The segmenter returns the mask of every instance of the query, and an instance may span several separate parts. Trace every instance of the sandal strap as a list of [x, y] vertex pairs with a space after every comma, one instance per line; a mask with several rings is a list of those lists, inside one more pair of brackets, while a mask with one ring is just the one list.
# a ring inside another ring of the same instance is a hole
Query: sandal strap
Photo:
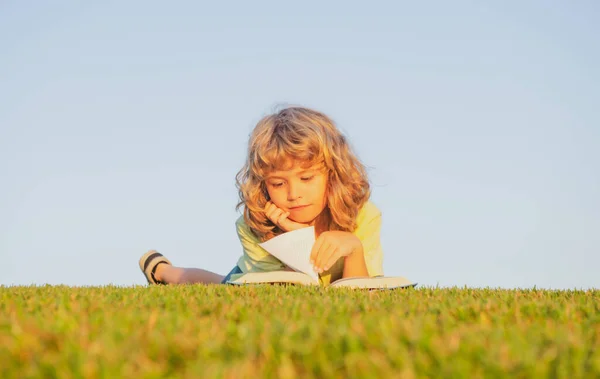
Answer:
[[167, 284], [163, 282], [156, 279], [154, 275], [156, 269], [159, 264], [166, 264], [171, 265], [171, 262], [165, 257], [160, 253], [155, 251], [146, 257], [140, 263], [140, 267], [146, 278], [150, 284]]
[[[146, 258], [143, 270], [145, 273], [150, 263], [156, 258], [160, 257], [164, 257], [161, 253], [157, 252], [155, 252]], [[152, 271], [154, 271], [155, 267], [153, 267]], [[157, 262], [156, 262], [155, 266], [159, 263]]]

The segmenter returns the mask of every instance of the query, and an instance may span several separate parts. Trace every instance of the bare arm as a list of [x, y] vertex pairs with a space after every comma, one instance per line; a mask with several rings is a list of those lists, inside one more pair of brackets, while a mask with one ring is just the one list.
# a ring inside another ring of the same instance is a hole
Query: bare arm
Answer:
[[355, 250], [349, 255], [344, 257], [345, 261], [344, 263], [343, 278], [352, 277], [369, 276], [364, 257], [364, 253], [362, 244], [360, 240], [356, 237], [357, 243]]

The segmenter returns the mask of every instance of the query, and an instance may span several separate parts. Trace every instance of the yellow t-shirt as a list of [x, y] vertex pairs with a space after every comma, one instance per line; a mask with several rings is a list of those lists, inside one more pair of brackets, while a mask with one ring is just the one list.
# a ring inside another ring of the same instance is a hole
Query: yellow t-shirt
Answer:
[[[357, 236], [363, 245], [364, 255], [367, 269], [370, 276], [378, 276], [383, 275], [383, 254], [380, 242], [381, 216], [380, 210], [371, 202], [367, 202], [359, 212], [357, 216], [357, 227], [353, 234]], [[252, 272], [261, 272], [282, 270], [286, 267], [280, 260], [270, 254], [259, 245], [260, 241], [254, 234], [245, 222], [242, 215], [236, 222], [237, 233], [243, 248], [243, 254], [239, 259], [237, 264], [243, 273]], [[343, 258], [337, 261], [328, 271], [323, 272], [320, 276], [321, 283], [326, 285], [341, 278], [343, 274], [344, 260]], [[235, 280], [243, 274], [232, 275], [232, 280]]]

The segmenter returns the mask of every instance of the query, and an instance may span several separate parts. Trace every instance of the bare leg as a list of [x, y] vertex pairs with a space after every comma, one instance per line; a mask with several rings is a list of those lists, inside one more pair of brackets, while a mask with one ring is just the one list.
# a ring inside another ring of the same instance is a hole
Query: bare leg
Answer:
[[193, 283], [216, 284], [220, 283], [223, 280], [224, 276], [205, 270], [194, 268], [182, 268], [173, 266], [166, 264], [159, 264], [156, 268], [154, 275], [155, 278], [160, 281], [169, 284], [188, 284]]

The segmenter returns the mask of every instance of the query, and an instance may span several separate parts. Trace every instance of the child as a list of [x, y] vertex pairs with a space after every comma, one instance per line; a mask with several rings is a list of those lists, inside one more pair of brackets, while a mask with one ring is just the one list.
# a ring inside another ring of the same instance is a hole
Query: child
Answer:
[[139, 262], [142, 271], [150, 284], [215, 283], [224, 283], [245, 273], [288, 269], [283, 263], [260, 247], [259, 243], [286, 232], [310, 226], [315, 226], [316, 240], [311, 252], [311, 262], [325, 285], [343, 277], [383, 275], [382, 263], [383, 255], [380, 243], [381, 212], [369, 201], [370, 189], [365, 168], [352, 151], [346, 139], [327, 116], [317, 111], [300, 107], [289, 107], [260, 120], [250, 136], [246, 163], [236, 176], [240, 200], [237, 209], [243, 206], [243, 215], [236, 222], [237, 233], [244, 252], [230, 273], [226, 277], [203, 269], [174, 267], [164, 255], [152, 250], [143, 255]]

